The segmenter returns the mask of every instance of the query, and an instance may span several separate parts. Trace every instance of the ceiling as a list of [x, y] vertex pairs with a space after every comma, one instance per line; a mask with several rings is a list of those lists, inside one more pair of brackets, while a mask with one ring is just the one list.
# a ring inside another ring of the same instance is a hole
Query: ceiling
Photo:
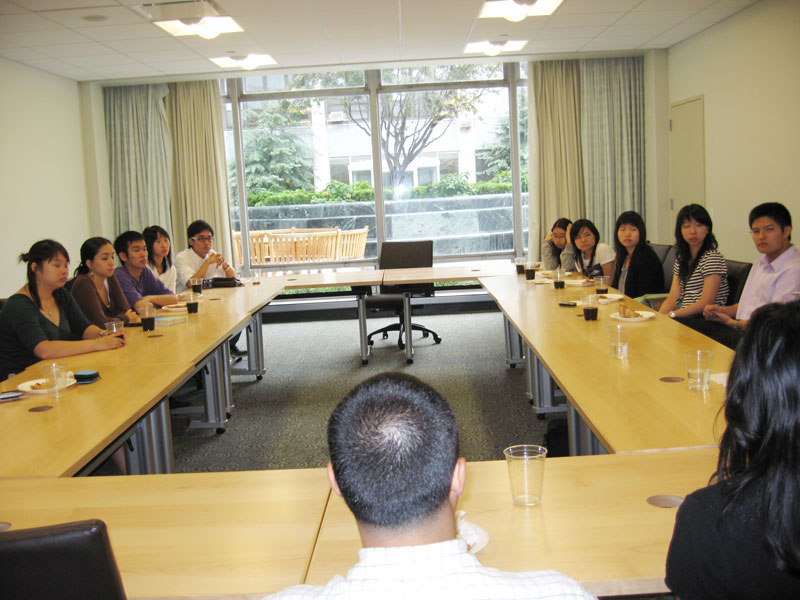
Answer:
[[193, 36], [173, 38], [131, 9], [138, 4], [162, 2], [155, 0], [0, 0], [0, 56], [77, 81], [107, 81], [156, 79], [203, 75], [217, 77], [226, 72], [242, 73], [241, 69], [221, 69], [208, 60], [213, 57], [256, 53], [272, 55], [281, 70], [321, 67], [329, 71], [349, 65], [363, 66], [421, 60], [472, 59], [481, 55], [464, 55], [466, 42], [498, 39], [502, 35], [529, 42], [521, 52], [500, 55], [539, 58], [576, 53], [640, 52], [652, 48], [667, 48], [723, 20], [758, 0], [566, 0], [551, 17], [530, 17], [516, 24], [502, 19], [477, 19], [483, 0], [216, 0], [217, 5], [238, 22], [244, 33], [224, 34], [212, 41]]

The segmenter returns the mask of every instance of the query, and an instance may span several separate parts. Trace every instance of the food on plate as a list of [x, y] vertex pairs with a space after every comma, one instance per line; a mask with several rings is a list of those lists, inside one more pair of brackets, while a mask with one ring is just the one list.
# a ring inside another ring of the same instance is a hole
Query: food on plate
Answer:
[[619, 309], [619, 316], [626, 318], [636, 318], [639, 316], [636, 311], [623, 305], [621, 305]]
[[47, 386], [46, 382], [42, 381], [31, 385], [31, 390], [35, 390], [38, 391], [48, 389]]

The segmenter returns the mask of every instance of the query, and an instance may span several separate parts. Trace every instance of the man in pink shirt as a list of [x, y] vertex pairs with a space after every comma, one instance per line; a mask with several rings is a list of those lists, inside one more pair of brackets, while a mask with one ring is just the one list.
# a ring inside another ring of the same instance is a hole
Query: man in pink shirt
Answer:
[[756, 206], [749, 215], [749, 224], [755, 247], [762, 255], [752, 266], [738, 304], [730, 306], [708, 305], [702, 313], [707, 320], [704, 327], [698, 329], [703, 333], [732, 348], [736, 346], [752, 312], [763, 305], [778, 302], [783, 303], [794, 299], [794, 292], [800, 292], [800, 253], [791, 243], [791, 214], [781, 203], [770, 202]]

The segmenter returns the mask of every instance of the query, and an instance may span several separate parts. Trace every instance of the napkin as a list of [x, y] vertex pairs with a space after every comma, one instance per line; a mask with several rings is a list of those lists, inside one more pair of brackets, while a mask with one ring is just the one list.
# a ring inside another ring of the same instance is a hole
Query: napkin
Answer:
[[723, 387], [727, 387], [728, 372], [722, 373], [710, 374], [710, 381], [723, 386]]
[[598, 303], [603, 304], [608, 304], [613, 302], [617, 302], [622, 300], [622, 298], [598, 298]]

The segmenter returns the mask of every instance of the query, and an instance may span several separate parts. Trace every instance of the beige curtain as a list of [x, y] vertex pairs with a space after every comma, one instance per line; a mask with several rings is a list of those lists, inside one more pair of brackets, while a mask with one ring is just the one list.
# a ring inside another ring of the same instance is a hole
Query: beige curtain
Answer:
[[[531, 194], [529, 214], [530, 240], [529, 247], [532, 255], [536, 257], [541, 242], [554, 221], [562, 217], [568, 217], [573, 221], [584, 216], [584, 183], [581, 150], [580, 117], [580, 74], [578, 61], [544, 61], [529, 63], [529, 97], [535, 105], [530, 107], [530, 114], [535, 116], [530, 125]], [[536, 181], [538, 181], [538, 212], [535, 194]], [[538, 167], [538, 178], [533, 176]]]
[[186, 228], [194, 220], [201, 219], [210, 223], [215, 232], [214, 249], [225, 256], [230, 263], [234, 263], [231, 242], [229, 210], [229, 196], [220, 92], [217, 81], [170, 83], [167, 101], [167, 117], [172, 134], [174, 159], [173, 166], [172, 201], [173, 244], [177, 252], [187, 247]]

